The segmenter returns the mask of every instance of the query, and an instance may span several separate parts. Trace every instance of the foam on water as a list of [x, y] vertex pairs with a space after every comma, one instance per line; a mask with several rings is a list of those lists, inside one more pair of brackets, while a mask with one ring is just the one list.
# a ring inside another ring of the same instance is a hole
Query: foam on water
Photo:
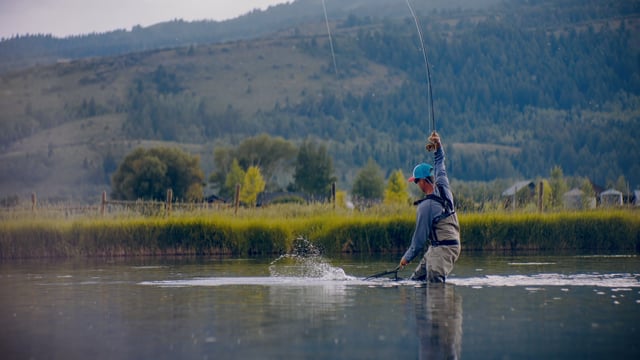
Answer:
[[[206, 286], [250, 285], [255, 286], [330, 286], [360, 285], [373, 286], [416, 286], [417, 282], [411, 281], [394, 281], [388, 278], [380, 278], [368, 280], [346, 274], [342, 268], [331, 265], [322, 255], [320, 251], [304, 238], [295, 239], [292, 252], [281, 256], [270, 263], [268, 268], [270, 276], [246, 277], [214, 277], [144, 282], [140, 284], [167, 287]], [[490, 286], [495, 287], [511, 287], [520, 286], [532, 291], [536, 291], [543, 287], [554, 286], [589, 286], [609, 288], [614, 288], [616, 292], [623, 289], [640, 288], [640, 274], [623, 273], [605, 274], [594, 273], [584, 274], [572, 274], [543, 273], [530, 275], [491, 275], [463, 278], [452, 276], [447, 279], [447, 283], [459, 286], [478, 288]], [[510, 266], [532, 266], [553, 265], [553, 262], [511, 262]]]
[[597, 254], [595, 255], [578, 255], [575, 257], [580, 258], [635, 258], [638, 256], [634, 254]]
[[535, 266], [550, 265], [554, 265], [557, 263], [551, 262], [511, 262], [507, 264], [511, 266]]
[[[490, 275], [479, 277], [462, 278], [452, 277], [447, 279], [447, 283], [455, 285], [474, 288], [493, 287], [523, 287], [529, 291], [539, 290], [543, 287], [561, 287], [564, 292], [568, 286], [588, 286], [610, 288], [615, 292], [624, 291], [630, 291], [634, 288], [640, 288], [640, 274], [577, 274], [569, 275], [550, 273], [533, 275]], [[393, 286], [416, 286], [417, 282], [405, 280], [401, 281], [394, 281], [388, 278], [367, 280], [345, 274], [341, 268], [332, 268], [322, 276], [287, 276], [237, 277], [215, 277], [142, 282], [139, 284], [166, 287], [217, 286], [307, 286], [380, 286], [384, 287]]]
[[523, 286], [527, 287], [534, 286], [591, 286], [613, 288], [636, 288], [640, 287], [640, 274], [630, 274], [626, 273], [618, 274], [570, 274], [544, 273], [533, 275], [489, 275], [480, 277], [462, 278], [449, 278], [446, 282], [461, 286], [479, 287], [486, 286]]
[[165, 287], [208, 286], [241, 285], [266, 286], [330, 286], [350, 284], [356, 284], [364, 282], [356, 277], [347, 275], [342, 268], [333, 266], [322, 256], [320, 251], [305, 239], [299, 238], [294, 242], [292, 253], [282, 255], [270, 263], [269, 268], [270, 277], [223, 277], [199, 278], [187, 280], [145, 282], [141, 285], [153, 285]]
[[186, 287], [201, 286], [205, 287], [228, 286], [302, 286], [306, 287], [311, 286], [331, 286], [354, 285], [371, 284], [371, 283], [352, 277], [342, 280], [336, 279], [293, 277], [278, 276], [276, 277], [221, 277], [199, 278], [180, 280], [153, 281], [147, 282], [141, 282], [140, 285], [149, 285], [163, 287]]

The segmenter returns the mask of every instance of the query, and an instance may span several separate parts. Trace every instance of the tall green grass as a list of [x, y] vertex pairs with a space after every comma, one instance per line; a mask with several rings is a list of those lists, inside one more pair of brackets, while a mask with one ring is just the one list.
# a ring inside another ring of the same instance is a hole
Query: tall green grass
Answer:
[[[265, 254], [278, 254], [290, 251], [296, 237], [304, 237], [327, 253], [356, 253], [401, 252], [409, 246], [415, 221], [415, 209], [408, 207], [391, 208], [387, 207], [373, 208], [363, 212], [351, 211], [324, 205], [283, 205], [264, 209], [214, 210], [177, 213], [169, 217], [115, 216], [68, 219], [9, 219], [0, 223], [0, 258], [167, 255], [211, 255], [218, 254], [247, 256]], [[573, 250], [640, 251], [640, 212], [631, 210], [543, 213], [503, 213], [459, 214], [463, 250]]]
[[636, 211], [618, 211], [571, 212], [547, 214], [472, 214], [464, 216], [461, 220], [464, 242], [466, 249], [485, 250], [597, 250], [620, 251], [640, 251], [640, 214]]

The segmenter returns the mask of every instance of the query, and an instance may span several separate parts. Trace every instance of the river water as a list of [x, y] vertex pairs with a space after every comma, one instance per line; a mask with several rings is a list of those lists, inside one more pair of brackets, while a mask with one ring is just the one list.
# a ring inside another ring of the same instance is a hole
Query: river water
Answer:
[[[366, 276], [395, 267], [400, 256], [287, 256], [280, 258], [158, 258], [4, 261], [0, 265], [0, 354], [7, 359], [386, 359], [466, 358], [471, 359], [584, 359], [639, 359], [640, 351], [640, 258], [635, 254], [581, 255], [512, 255], [463, 253], [446, 285], [428, 286], [405, 280], [395, 281], [388, 277], [363, 280]], [[408, 278], [410, 268], [398, 274]]]

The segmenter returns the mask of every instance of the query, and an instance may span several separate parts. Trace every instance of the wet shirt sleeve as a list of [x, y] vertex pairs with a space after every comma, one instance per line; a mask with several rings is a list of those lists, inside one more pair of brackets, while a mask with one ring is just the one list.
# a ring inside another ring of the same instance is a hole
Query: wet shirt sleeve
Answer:
[[450, 185], [445, 166], [444, 162], [445, 158], [443, 147], [439, 147], [434, 154], [434, 171], [436, 187], [435, 191], [440, 192], [440, 189], [444, 191], [444, 194], [437, 194], [441, 196], [441, 197], [449, 199], [453, 205], [453, 197], [452, 193], [450, 189]]
[[421, 253], [424, 248], [429, 235], [430, 230], [431, 218], [429, 208], [434, 203], [430, 200], [426, 200], [418, 205], [416, 219], [416, 224], [410, 247], [408, 248], [403, 257], [407, 262], [411, 262], [417, 255]]

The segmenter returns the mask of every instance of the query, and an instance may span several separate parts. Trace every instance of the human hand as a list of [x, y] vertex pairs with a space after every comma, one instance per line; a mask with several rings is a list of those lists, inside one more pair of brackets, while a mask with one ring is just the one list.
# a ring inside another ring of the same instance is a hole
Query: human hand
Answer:
[[405, 266], [409, 264], [408, 263], [405, 259], [404, 257], [403, 257], [400, 262], [399, 266], [401, 270], [404, 269]]
[[426, 149], [429, 153], [430, 152], [434, 151], [440, 148], [441, 146], [440, 138], [436, 131], [433, 131], [431, 135], [429, 137], [426, 145]]
[[434, 130], [430, 136], [429, 137], [428, 141], [436, 146], [436, 149], [441, 147], [441, 140], [439, 134]]

